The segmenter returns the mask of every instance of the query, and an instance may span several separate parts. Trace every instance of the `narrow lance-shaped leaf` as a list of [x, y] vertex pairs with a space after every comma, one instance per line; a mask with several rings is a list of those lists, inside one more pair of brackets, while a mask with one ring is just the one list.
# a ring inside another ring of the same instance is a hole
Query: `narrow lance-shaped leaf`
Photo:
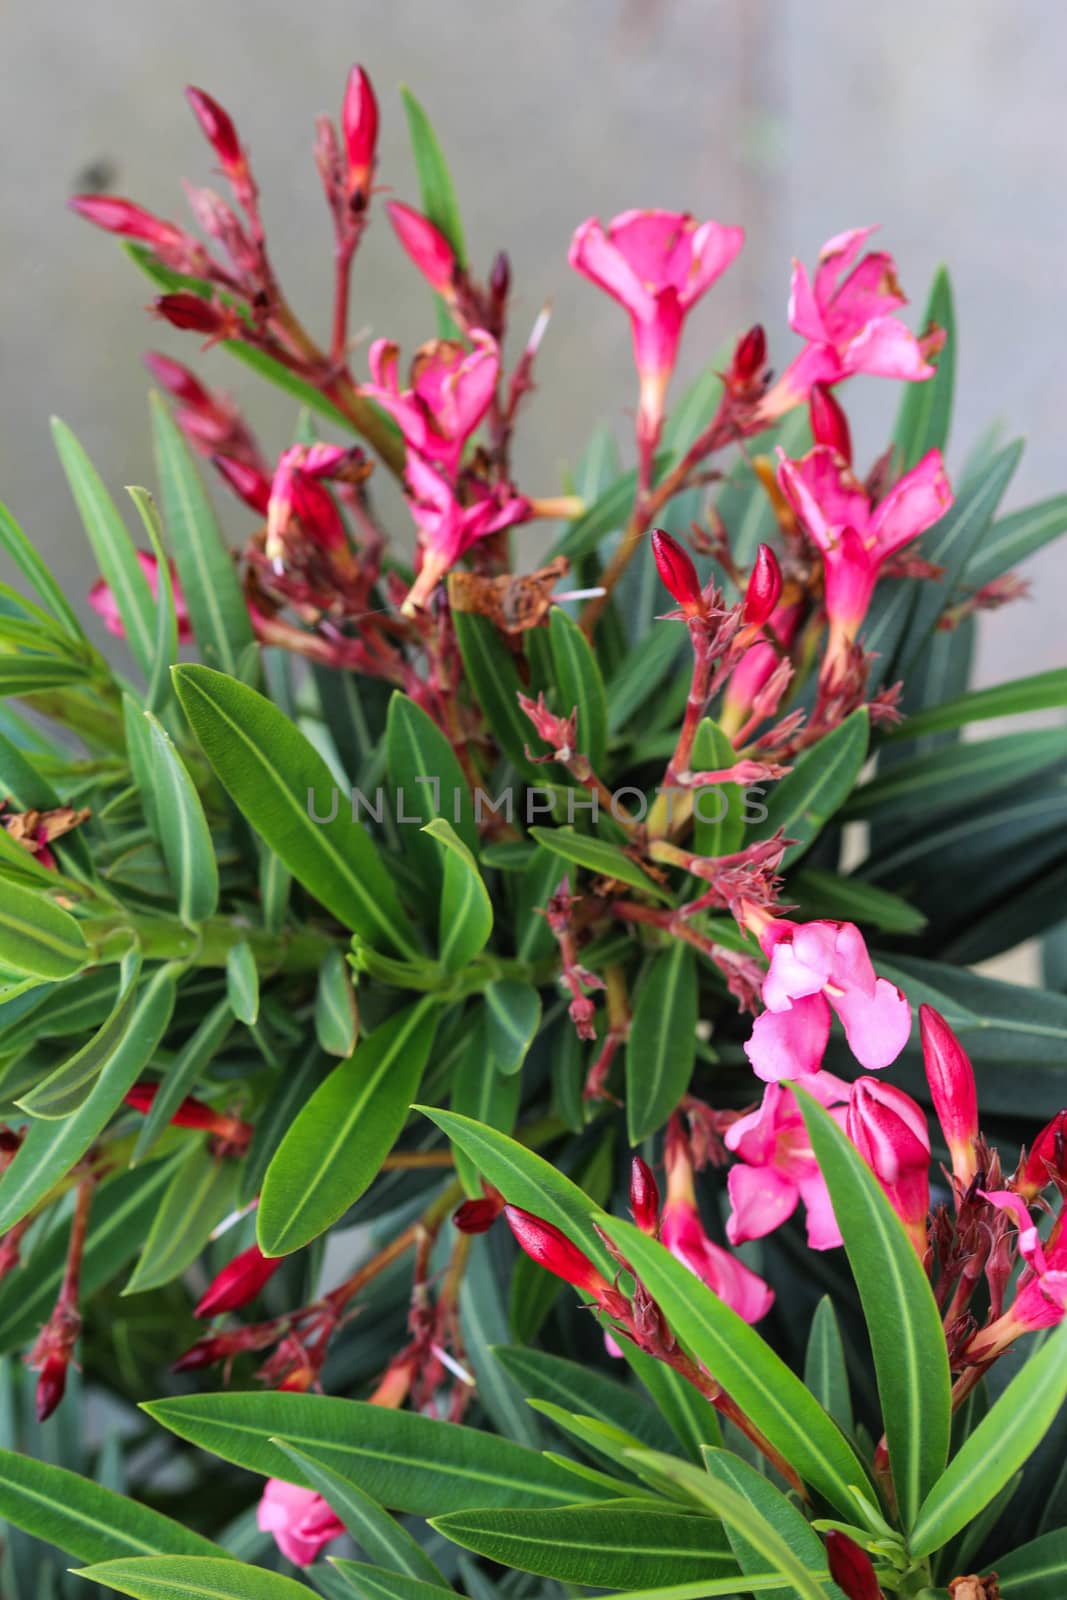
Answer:
[[824, 826], [850, 795], [866, 758], [869, 734], [869, 719], [866, 707], [861, 707], [799, 758], [791, 771], [779, 781], [766, 800], [767, 815], [755, 831], [759, 838], [768, 838], [779, 828], [794, 842], [786, 852], [783, 863], [788, 864], [799, 858], [816, 839]]
[[206, 1142], [193, 1143], [163, 1196], [136, 1265], [124, 1289], [123, 1295], [141, 1293], [169, 1282], [191, 1265], [207, 1244], [213, 1230], [234, 1207], [239, 1174], [237, 1162], [232, 1158], [219, 1158]]
[[894, 441], [902, 453], [901, 470], [910, 471], [927, 451], [933, 448], [944, 450], [947, 443], [951, 418], [956, 358], [956, 328], [952, 287], [947, 270], [942, 265], [935, 275], [921, 322], [923, 330], [935, 325], [946, 333], [944, 345], [935, 358], [936, 375], [925, 382], [905, 384], [894, 432]]
[[78, 972], [92, 959], [92, 953], [76, 920], [46, 896], [8, 880], [0, 897], [0, 965], [13, 972], [46, 980], [63, 980]]
[[443, 856], [443, 877], [439, 910], [438, 952], [440, 961], [447, 971], [458, 971], [480, 953], [487, 941], [493, 925], [493, 907], [474, 857], [445, 818], [434, 818], [423, 830], [439, 843]]
[[629, 1140], [633, 1146], [662, 1127], [688, 1090], [695, 1060], [698, 1003], [695, 954], [691, 946], [676, 939], [668, 949], [655, 956], [637, 990], [626, 1053], [626, 1099]]
[[120, 990], [111, 1013], [94, 1036], [70, 1058], [59, 1066], [16, 1103], [32, 1117], [58, 1119], [70, 1115], [84, 1102], [101, 1072], [124, 1041], [131, 1026], [141, 968], [140, 949], [134, 949], [124, 960]]
[[358, 1008], [349, 968], [341, 951], [332, 947], [321, 966], [316, 993], [314, 1018], [317, 1041], [327, 1054], [342, 1058], [348, 1057], [355, 1048], [358, 1032]]
[[560, 607], [554, 607], [550, 613], [549, 636], [559, 708], [564, 717], [577, 710], [577, 747], [588, 759], [595, 771], [599, 770], [604, 759], [607, 737], [607, 709], [604, 685], [599, 666], [588, 640], [580, 627]]
[[154, 499], [146, 489], [128, 485], [127, 490], [139, 514], [156, 560], [157, 585], [155, 639], [153, 660], [145, 701], [145, 710], [158, 714], [170, 698], [172, 690], [170, 673], [178, 658], [178, 628], [173, 579], [162, 537], [162, 527]]
[[306, 1600], [308, 1591], [305, 1585], [285, 1576], [228, 1559], [172, 1555], [111, 1560], [81, 1569], [77, 1575], [138, 1600]]
[[250, 1027], [254, 1026], [258, 1020], [260, 1000], [259, 975], [255, 955], [248, 940], [241, 940], [228, 950], [226, 960], [226, 979], [227, 995], [234, 1018]]
[[145, 716], [149, 737], [150, 781], [154, 797], [154, 815], [160, 846], [176, 896], [179, 914], [184, 922], [194, 924], [207, 920], [217, 909], [219, 888], [218, 871], [214, 846], [198, 793], [175, 746], [157, 718], [146, 712]]

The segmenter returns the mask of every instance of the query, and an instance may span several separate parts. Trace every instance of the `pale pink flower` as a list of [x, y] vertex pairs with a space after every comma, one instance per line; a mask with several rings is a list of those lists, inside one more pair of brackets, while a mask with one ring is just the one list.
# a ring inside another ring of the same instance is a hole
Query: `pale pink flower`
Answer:
[[[781, 1083], [768, 1083], [760, 1106], [731, 1125], [724, 1135], [724, 1144], [740, 1158], [727, 1175], [732, 1211], [726, 1230], [731, 1245], [764, 1236], [784, 1223], [802, 1201], [806, 1210], [807, 1242], [812, 1249], [827, 1250], [842, 1243], [825, 1182], [810, 1143], [802, 1115], [791, 1087]], [[820, 1071], [795, 1081], [819, 1100], [843, 1127], [850, 1085], [828, 1072]]]
[[817, 446], [799, 461], [791, 461], [779, 450], [778, 481], [795, 514], [822, 554], [825, 580], [825, 604], [833, 639], [848, 641], [854, 639], [867, 613], [881, 570], [890, 557], [937, 522], [951, 508], [953, 497], [939, 450], [932, 449], [876, 505], [836, 452], [827, 446]]
[[841, 1020], [851, 1051], [867, 1070], [879, 1070], [894, 1061], [906, 1044], [911, 1029], [911, 1012], [907, 999], [895, 985], [876, 976], [862, 934], [854, 924], [823, 920], [802, 924], [767, 917], [758, 930], [760, 944], [771, 962], [761, 990], [765, 1010], [756, 1020], [745, 1049], [756, 1075], [765, 1081], [799, 1078], [819, 1070], [826, 1047], [833, 1013]]
[[322, 1547], [345, 1532], [344, 1525], [321, 1496], [313, 1491], [271, 1477], [267, 1482], [257, 1509], [257, 1524], [261, 1531], [271, 1533], [283, 1554], [297, 1566], [307, 1566], [314, 1562]]
[[469, 352], [459, 341], [439, 339], [425, 344], [417, 351], [410, 369], [410, 388], [401, 391], [398, 381], [398, 346], [382, 338], [370, 346], [369, 363], [373, 381], [361, 391], [382, 406], [397, 422], [409, 448], [450, 476], [457, 473], [464, 446], [485, 415], [496, 389], [500, 364], [497, 343], [487, 332], [476, 328], [469, 336], [475, 348]]
[[[119, 638], [125, 638], [125, 630], [114, 593], [105, 580], [101, 578], [94, 583], [88, 593], [88, 603], [103, 621], [108, 631]], [[178, 637], [181, 642], [191, 642], [193, 635], [184, 595], [179, 584], [173, 562], [170, 569]], [[149, 586], [153, 599], [158, 599], [159, 575], [157, 558], [153, 553], [138, 550], [137, 558]]]
[[813, 383], [831, 385], [859, 373], [912, 381], [929, 379], [936, 370], [925, 357], [941, 346], [940, 334], [918, 339], [894, 313], [908, 303], [897, 280], [894, 258], [886, 252], [868, 252], [857, 264], [857, 258], [874, 227], [849, 230], [829, 240], [821, 249], [813, 284], [804, 265], [794, 260], [789, 306], [789, 326], [809, 343], [787, 368], [763, 402], [759, 413], [769, 422], [809, 396]]
[[656, 439], [662, 419], [665, 394], [675, 363], [685, 315], [732, 262], [744, 243], [743, 229], [710, 221], [698, 224], [690, 214], [656, 210], [630, 210], [615, 217], [605, 230], [597, 218], [589, 218], [576, 229], [569, 252], [570, 264], [623, 305], [630, 314], [636, 363], [641, 386], [638, 432], [646, 441]]
[[504, 484], [491, 491], [475, 483], [470, 484], [471, 502], [463, 504], [451, 483], [415, 452], [409, 451], [405, 467], [405, 477], [410, 494], [409, 505], [417, 526], [421, 560], [417, 578], [405, 602], [405, 611], [425, 604], [433, 590], [445, 575], [478, 540], [524, 519], [529, 511], [528, 502]]

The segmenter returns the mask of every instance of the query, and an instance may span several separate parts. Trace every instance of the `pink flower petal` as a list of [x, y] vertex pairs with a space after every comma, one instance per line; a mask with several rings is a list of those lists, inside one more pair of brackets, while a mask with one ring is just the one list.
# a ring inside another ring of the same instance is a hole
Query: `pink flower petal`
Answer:
[[727, 1238], [733, 1246], [752, 1239], [763, 1237], [784, 1223], [795, 1210], [799, 1197], [798, 1186], [768, 1165], [755, 1166], [738, 1163], [730, 1168], [727, 1181], [732, 1210], [726, 1224]]
[[568, 256], [569, 264], [618, 301], [637, 318], [650, 319], [656, 310], [653, 296], [635, 272], [623, 254], [605, 235], [598, 219], [592, 216], [580, 225], [573, 236]]
[[871, 322], [850, 341], [840, 353], [845, 369], [850, 375], [860, 373], [909, 381], [924, 380], [933, 376], [936, 369], [925, 361], [917, 338], [899, 319], [883, 316]]
[[920, 535], [939, 520], [953, 504], [953, 496], [945, 471], [940, 451], [933, 449], [927, 453], [911, 471], [902, 477], [877, 508], [871, 521], [871, 532], [876, 535], [878, 556], [881, 561]]
[[820, 993], [796, 1001], [787, 1012], [764, 1011], [755, 1021], [751, 1035], [744, 1047], [755, 1074], [765, 1081], [792, 1079], [817, 1071], [821, 1064], [829, 1035], [831, 1020], [830, 1006]]
[[810, 1248], [821, 1251], [838, 1247], [842, 1242], [826, 1182], [819, 1171], [799, 1182], [800, 1197], [806, 1209], [806, 1228], [807, 1242]]
[[863, 1067], [869, 1071], [881, 1070], [892, 1063], [904, 1048], [909, 1038], [912, 1022], [911, 1008], [905, 996], [893, 983], [881, 978], [876, 981], [874, 997], [869, 998], [856, 988], [829, 995], [830, 1004], [843, 1023], [850, 1048]]

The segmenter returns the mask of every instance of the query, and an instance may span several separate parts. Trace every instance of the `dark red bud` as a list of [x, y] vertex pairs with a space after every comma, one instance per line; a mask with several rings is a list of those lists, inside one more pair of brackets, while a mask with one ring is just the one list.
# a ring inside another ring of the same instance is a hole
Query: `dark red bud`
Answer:
[[1067, 1108], [1059, 1112], [1039, 1134], [1032, 1145], [1016, 1188], [1028, 1201], [1036, 1197], [1052, 1180], [1053, 1175], [1062, 1180], [1067, 1178]]
[[811, 429], [816, 444], [830, 447], [850, 466], [852, 462], [852, 446], [849, 424], [843, 410], [826, 385], [816, 383], [812, 386], [809, 402]]
[[238, 1309], [253, 1300], [283, 1263], [283, 1257], [269, 1258], [264, 1256], [255, 1244], [239, 1254], [220, 1271], [195, 1308], [194, 1315], [198, 1317], [209, 1317]]
[[185, 405], [197, 409], [213, 407], [214, 403], [212, 396], [188, 368], [163, 353], [153, 351], [144, 353], [144, 362], [155, 379], [165, 390]]
[[756, 324], [740, 338], [736, 346], [729, 376], [736, 385], [743, 386], [752, 383], [765, 369], [767, 352], [765, 332], [762, 325]]
[[[194, 1097], [185, 1097], [170, 1118], [170, 1125], [214, 1133], [230, 1142], [247, 1144], [253, 1130], [251, 1125], [234, 1116], [221, 1113]], [[160, 1087], [158, 1083], [142, 1082], [132, 1086], [125, 1096], [126, 1104], [145, 1115], [152, 1107]]]
[[208, 336], [229, 336], [232, 330], [232, 318], [211, 302], [192, 292], [180, 291], [158, 296], [149, 307], [153, 314], [182, 330], [202, 333]]
[[882, 1594], [873, 1565], [867, 1553], [846, 1535], [836, 1530], [830, 1530], [825, 1537], [829, 1569], [832, 1578], [849, 1600], [882, 1600]]
[[522, 1209], [510, 1205], [505, 1207], [505, 1214], [516, 1240], [528, 1256], [556, 1276], [598, 1299], [604, 1294], [612, 1294], [610, 1286], [596, 1267], [558, 1228]]
[[233, 492], [256, 512], [265, 516], [268, 510], [271, 490], [270, 479], [253, 467], [225, 456], [215, 455], [212, 459], [212, 464]]
[[657, 1233], [659, 1220], [660, 1194], [651, 1168], [639, 1155], [632, 1159], [630, 1183], [630, 1206], [635, 1223], [642, 1232], [652, 1236]]
[[506, 300], [510, 288], [511, 274], [509, 257], [506, 252], [500, 251], [496, 256], [493, 262], [489, 279], [489, 288], [493, 301], [498, 305], [502, 305]]
[[213, 148], [227, 176], [244, 171], [245, 161], [235, 127], [228, 113], [208, 94], [192, 85], [184, 92], [205, 136]]
[[761, 627], [770, 617], [779, 601], [782, 589], [782, 576], [779, 564], [773, 550], [765, 544], [760, 544], [748, 583], [742, 609], [742, 621], [746, 626]]
[[700, 583], [694, 564], [685, 549], [664, 529], [653, 529], [651, 536], [651, 544], [656, 567], [661, 580], [673, 599], [689, 613], [702, 611], [705, 605]]
[[157, 217], [130, 201], [119, 197], [103, 195], [74, 195], [68, 202], [71, 209], [84, 218], [104, 230], [141, 241], [157, 248], [184, 246], [187, 237], [176, 226]]
[[55, 1412], [63, 1398], [67, 1379], [68, 1361], [66, 1357], [57, 1354], [48, 1357], [41, 1368], [36, 1388], [36, 1413], [38, 1421], [42, 1423]]
[[350, 71], [342, 108], [341, 124], [347, 158], [349, 191], [351, 196], [360, 195], [365, 198], [369, 195], [374, 165], [379, 123], [378, 105], [370, 79], [361, 67], [356, 64]]
[[461, 1204], [453, 1214], [452, 1221], [461, 1232], [475, 1234], [486, 1232], [493, 1224], [504, 1208], [503, 1198], [497, 1190], [482, 1182], [485, 1193], [483, 1197], [470, 1199]]

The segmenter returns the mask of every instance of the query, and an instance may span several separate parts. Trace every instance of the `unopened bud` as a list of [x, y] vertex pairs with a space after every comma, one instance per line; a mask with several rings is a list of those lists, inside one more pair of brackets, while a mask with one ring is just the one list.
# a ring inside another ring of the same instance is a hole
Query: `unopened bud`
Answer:
[[505, 303], [510, 289], [511, 273], [509, 257], [506, 252], [500, 250], [494, 259], [489, 278], [489, 289], [491, 297], [497, 306], [501, 306]]
[[873, 1565], [866, 1551], [842, 1532], [832, 1529], [826, 1535], [827, 1558], [831, 1577], [849, 1600], [882, 1600], [882, 1594]]
[[247, 464], [222, 455], [214, 455], [211, 462], [230, 489], [253, 510], [264, 516], [268, 513], [272, 482], [262, 472]]
[[770, 618], [780, 598], [782, 589], [782, 575], [778, 561], [772, 549], [767, 544], [760, 544], [747, 586], [742, 609], [742, 621], [746, 626], [759, 628]]
[[[218, 1112], [210, 1106], [194, 1097], [185, 1097], [170, 1117], [170, 1125], [209, 1132], [224, 1138], [227, 1142], [247, 1145], [253, 1131], [252, 1125], [236, 1117]], [[160, 1087], [158, 1083], [140, 1082], [133, 1085], [124, 1098], [126, 1103], [143, 1114], [147, 1114], [153, 1106]]]
[[731, 382], [738, 387], [745, 387], [753, 383], [764, 370], [766, 363], [766, 336], [762, 325], [756, 324], [740, 338], [736, 346], [729, 374]]
[[146, 352], [143, 361], [158, 383], [169, 393], [183, 404], [195, 408], [211, 408], [214, 404], [213, 397], [194, 374], [185, 366], [161, 352]]
[[812, 434], [816, 444], [830, 447], [850, 466], [852, 462], [852, 446], [849, 424], [843, 410], [827, 386], [817, 383], [812, 386], [809, 402], [809, 409]]
[[76, 213], [102, 229], [143, 242], [158, 249], [182, 248], [187, 242], [186, 235], [176, 226], [153, 215], [143, 208], [123, 198], [104, 195], [74, 195], [67, 203]]
[[238, 1255], [219, 1272], [195, 1308], [194, 1315], [199, 1318], [210, 1317], [238, 1309], [254, 1299], [282, 1264], [284, 1257], [267, 1258], [254, 1244]]
[[875, 1175], [910, 1236], [920, 1256], [925, 1252], [929, 1206], [929, 1176], [930, 1146], [925, 1117], [920, 1106], [900, 1088], [869, 1076], [854, 1081], [846, 1115], [846, 1133]]
[[1035, 1139], [1014, 1187], [1029, 1203], [1055, 1179], [1067, 1180], [1067, 1109], [1063, 1109], [1053, 1118]]
[[239, 326], [235, 313], [189, 291], [179, 291], [158, 296], [150, 306], [152, 314], [182, 330], [198, 332], [212, 338], [230, 338], [237, 333]]
[[977, 1091], [972, 1066], [957, 1037], [941, 1015], [928, 1004], [922, 1004], [919, 1013], [924, 1064], [934, 1110], [945, 1137], [951, 1158], [954, 1176], [965, 1189], [971, 1184], [977, 1169], [975, 1142], [979, 1133]]
[[612, 1295], [611, 1287], [593, 1263], [554, 1225], [520, 1208], [509, 1205], [505, 1207], [505, 1216], [518, 1243], [528, 1256], [551, 1273], [598, 1300], [605, 1294]]
[[48, 1357], [40, 1369], [36, 1390], [36, 1414], [38, 1422], [44, 1423], [54, 1412], [64, 1397], [68, 1368], [68, 1360], [64, 1355], [56, 1354]]
[[691, 616], [704, 612], [705, 602], [697, 573], [691, 558], [682, 546], [665, 530], [656, 528], [651, 532], [651, 545], [654, 559], [659, 577], [673, 599]]
[[639, 1155], [632, 1159], [630, 1182], [630, 1205], [635, 1224], [645, 1234], [656, 1236], [659, 1224], [660, 1194], [651, 1168]]
[[246, 170], [246, 162], [233, 121], [227, 112], [208, 94], [192, 85], [185, 90], [187, 99], [207, 140], [212, 146], [226, 176], [232, 179], [244, 177]]
[[456, 274], [456, 261], [454, 251], [442, 232], [428, 219], [412, 208], [393, 200], [387, 206], [388, 215], [399, 241], [410, 258], [435, 291], [447, 299], [452, 296]]
[[370, 79], [360, 66], [354, 65], [349, 74], [342, 109], [341, 124], [347, 160], [349, 194], [351, 198], [360, 197], [364, 203], [369, 196], [374, 167], [379, 121], [378, 105]]

